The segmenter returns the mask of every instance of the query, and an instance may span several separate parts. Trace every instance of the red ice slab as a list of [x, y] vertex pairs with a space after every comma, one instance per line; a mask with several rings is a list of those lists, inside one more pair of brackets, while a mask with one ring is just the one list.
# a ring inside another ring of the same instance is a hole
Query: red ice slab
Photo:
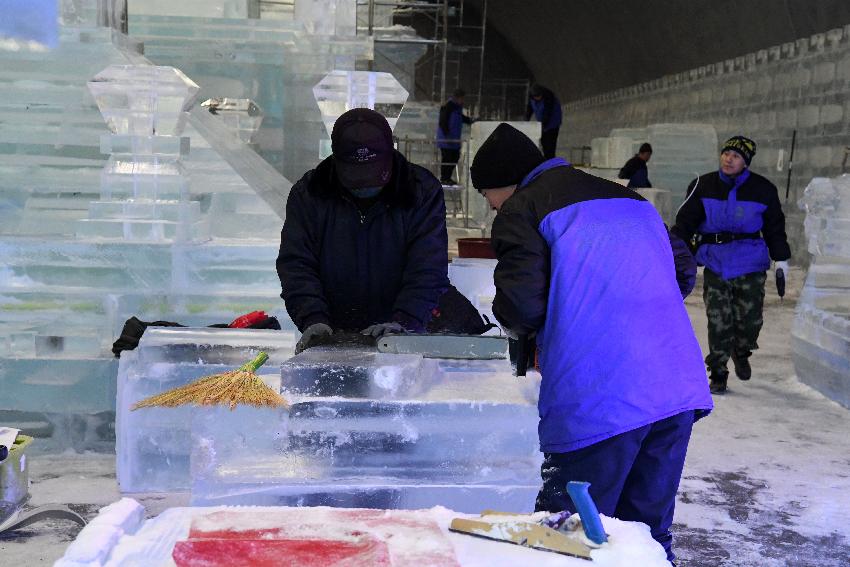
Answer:
[[177, 542], [171, 555], [178, 567], [391, 567], [387, 545], [369, 536], [353, 541], [302, 539], [239, 539], [231, 537], [224, 539], [200, 539]]
[[189, 534], [189, 540], [208, 539], [288, 540], [295, 539], [334, 540], [353, 540], [367, 535], [386, 544], [392, 566], [425, 565], [433, 567], [458, 567], [453, 546], [441, 529], [426, 511], [314, 508], [256, 508], [249, 510], [221, 510], [194, 517]]

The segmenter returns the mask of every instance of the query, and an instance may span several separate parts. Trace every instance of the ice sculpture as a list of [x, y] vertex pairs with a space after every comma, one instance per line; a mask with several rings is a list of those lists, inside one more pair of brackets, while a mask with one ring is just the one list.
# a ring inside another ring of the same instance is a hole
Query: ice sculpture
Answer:
[[[170, 492], [190, 489], [190, 468], [192, 407], [131, 409], [132, 404], [148, 396], [185, 384], [202, 376], [229, 370], [251, 359], [259, 349], [269, 353], [271, 359], [261, 371], [272, 374], [260, 376], [276, 389], [279, 385], [278, 366], [294, 353], [295, 333], [290, 331], [202, 328], [151, 328], [145, 332], [137, 349], [123, 353], [119, 363], [116, 430], [117, 477], [120, 489], [126, 493], [157, 491]], [[240, 417], [258, 410], [239, 408], [232, 414]], [[219, 415], [215, 410], [205, 408], [205, 413]]]
[[187, 112], [198, 95], [199, 87], [176, 68], [144, 65], [112, 65], [96, 75], [89, 83], [89, 88], [108, 127], [112, 133], [101, 137], [102, 152], [112, 154], [101, 175], [101, 199], [90, 203], [88, 218], [80, 220], [76, 233], [78, 237], [151, 241], [200, 241], [209, 238], [208, 224], [201, 217], [200, 202], [189, 200], [189, 181], [181, 159], [189, 151], [189, 139], [181, 136], [186, 123]]
[[390, 73], [363, 71], [347, 71], [335, 70], [325, 76], [313, 89], [313, 93], [322, 115], [322, 119], [329, 137], [336, 119], [345, 112], [354, 108], [370, 108], [383, 115], [389, 123], [392, 130], [396, 124], [409, 94]]
[[812, 260], [801, 295], [798, 301], [792, 331], [793, 358], [797, 374], [800, 379], [850, 409], [850, 174], [834, 178], [814, 178], [809, 184], [798, 204], [806, 213], [804, 225]]
[[263, 112], [253, 100], [249, 99], [219, 97], [209, 99], [200, 104], [212, 114], [219, 117], [225, 124], [235, 132], [240, 140], [246, 144], [251, 142], [253, 137], [259, 129], [264, 116]]
[[530, 510], [537, 490], [540, 460], [537, 438], [536, 378], [516, 380], [507, 361], [436, 361], [413, 355], [380, 354], [362, 349], [313, 348], [282, 364], [280, 389], [294, 404], [289, 412], [241, 408], [235, 412], [196, 410], [192, 422], [192, 502], [199, 505], [232, 504], [270, 504], [356, 506], [380, 508], [421, 508], [439, 504], [470, 512], [489, 506], [512, 510]]
[[[192, 17], [175, 17], [135, 14], [131, 8], [129, 30], [131, 36], [144, 42], [145, 56], [156, 64], [176, 66], [201, 84], [203, 98], [218, 96], [252, 99], [266, 113], [259, 134], [254, 140], [258, 153], [290, 180], [298, 180], [306, 171], [315, 167], [319, 139], [327, 137], [321, 115], [313, 97], [312, 88], [331, 70], [354, 70], [356, 62], [374, 59], [374, 45], [372, 35], [322, 35], [306, 32], [304, 23], [293, 20], [292, 5], [263, 3], [261, 19], [223, 19], [206, 17], [205, 11], [197, 9]], [[268, 19], [272, 9], [274, 13], [278, 19]]]
[[294, 19], [304, 24], [308, 33], [319, 35], [356, 36], [356, 16], [357, 4], [356, 0], [295, 0], [294, 11]]

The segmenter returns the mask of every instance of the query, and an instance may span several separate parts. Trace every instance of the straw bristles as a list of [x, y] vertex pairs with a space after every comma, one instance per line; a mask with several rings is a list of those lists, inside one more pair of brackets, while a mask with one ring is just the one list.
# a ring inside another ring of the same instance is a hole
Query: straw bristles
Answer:
[[228, 405], [232, 411], [237, 405], [248, 405], [259, 407], [284, 408], [288, 409], [289, 405], [283, 397], [268, 386], [253, 372], [241, 368], [236, 370], [216, 375], [208, 376], [186, 385], [171, 389], [138, 402], [132, 406], [132, 410], [148, 407], [174, 407], [191, 404], [203, 406]]

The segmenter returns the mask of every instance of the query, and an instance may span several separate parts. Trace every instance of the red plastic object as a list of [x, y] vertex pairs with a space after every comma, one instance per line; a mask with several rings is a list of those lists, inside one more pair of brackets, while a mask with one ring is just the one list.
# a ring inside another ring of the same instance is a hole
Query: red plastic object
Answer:
[[477, 258], [496, 259], [495, 254], [491, 246], [491, 242], [489, 238], [460, 238], [457, 240], [459, 257], [464, 258]]
[[230, 328], [246, 328], [259, 322], [265, 320], [269, 316], [263, 311], [255, 311], [236, 318], [229, 325]]
[[367, 537], [353, 541], [306, 539], [202, 539], [177, 542], [171, 556], [178, 567], [334, 567], [391, 567], [390, 559], [386, 544], [375, 539]]

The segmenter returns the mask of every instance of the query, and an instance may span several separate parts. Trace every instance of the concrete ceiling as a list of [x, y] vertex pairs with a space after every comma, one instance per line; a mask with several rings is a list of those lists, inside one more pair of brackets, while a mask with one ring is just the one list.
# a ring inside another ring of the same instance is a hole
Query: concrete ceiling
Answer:
[[[487, 0], [488, 26], [499, 31], [525, 61], [537, 81], [551, 88], [565, 102], [715, 62], [850, 24], [850, 0], [644, 0]], [[482, 0], [467, 0], [480, 7]]]

